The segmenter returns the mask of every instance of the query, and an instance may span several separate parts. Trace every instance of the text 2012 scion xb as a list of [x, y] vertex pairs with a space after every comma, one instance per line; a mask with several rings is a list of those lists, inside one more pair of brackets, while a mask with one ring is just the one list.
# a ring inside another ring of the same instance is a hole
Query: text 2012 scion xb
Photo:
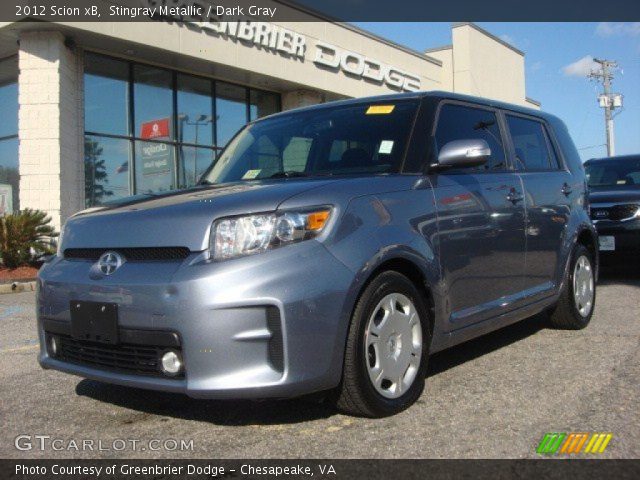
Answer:
[[375, 417], [393, 414], [411, 405], [422, 393], [429, 355], [548, 309], [553, 326], [574, 329], [585, 328], [593, 315], [598, 261], [597, 235], [588, 215], [588, 201], [584, 169], [564, 124], [554, 116], [507, 104], [441, 92], [394, 95], [336, 102], [278, 114], [251, 123], [236, 135], [195, 187], [180, 191], [144, 194], [78, 213], [66, 221], [58, 253], [39, 271], [38, 318], [41, 366], [111, 383], [186, 394], [202, 398], [280, 398], [325, 391], [345, 413]]

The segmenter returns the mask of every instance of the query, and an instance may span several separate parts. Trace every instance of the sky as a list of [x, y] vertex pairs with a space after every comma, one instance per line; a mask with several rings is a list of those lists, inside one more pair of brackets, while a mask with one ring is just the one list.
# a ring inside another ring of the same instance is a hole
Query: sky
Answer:
[[[602, 91], [602, 86], [589, 80], [586, 76], [592, 67], [594, 57], [618, 62], [619, 68], [614, 74], [613, 91], [624, 95], [624, 108], [616, 110], [614, 124], [616, 155], [640, 153], [640, 23], [499, 23], [479, 22], [479, 26], [525, 52], [526, 84], [526, 95], [542, 103], [541, 108], [562, 118], [566, 123], [583, 159], [606, 156], [604, 117], [604, 111], [598, 106], [597, 95]], [[375, 23], [353, 22], [359, 27], [420, 52], [427, 49], [451, 43], [451, 23]]]

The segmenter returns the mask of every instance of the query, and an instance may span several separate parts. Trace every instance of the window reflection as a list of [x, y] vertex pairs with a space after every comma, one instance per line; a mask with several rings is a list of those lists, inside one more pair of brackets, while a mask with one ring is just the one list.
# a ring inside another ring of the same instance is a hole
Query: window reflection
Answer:
[[87, 207], [101, 204], [107, 201], [122, 198], [130, 195], [129, 169], [130, 161], [129, 140], [86, 135], [84, 144], [85, 152], [85, 203]]
[[85, 86], [85, 127], [87, 131], [121, 135], [127, 135], [129, 130], [128, 119], [128, 64], [125, 62], [101, 56], [87, 55], [86, 59], [84, 80]]
[[180, 188], [185, 188], [195, 185], [199, 179], [209, 166], [215, 159], [215, 150], [207, 148], [201, 148], [190, 146], [180, 146], [178, 151], [180, 168]]
[[[86, 204], [91, 206], [133, 194], [164, 191], [192, 186], [215, 159], [219, 151], [248, 120], [271, 114], [280, 110], [280, 94], [255, 90], [240, 86], [103, 56], [99, 54], [85, 53], [85, 154]], [[2, 76], [0, 72], [0, 96], [2, 91]], [[176, 111], [172, 110], [175, 93]], [[134, 85], [129, 84], [130, 72]]]
[[178, 110], [178, 124], [179, 142], [189, 143], [203, 145], [213, 145], [213, 103], [211, 99], [212, 89], [212, 82], [208, 80], [181, 74], [178, 77], [178, 90], [177, 94]]
[[[171, 72], [165, 70], [143, 65], [134, 65], [134, 108], [135, 128], [134, 135], [144, 138], [172, 138], [171, 126], [172, 106]], [[151, 128], [159, 121], [161, 126], [165, 124], [168, 128], [159, 132]]]
[[18, 137], [13, 137], [0, 140], [0, 216], [19, 210], [19, 180], [18, 157]]
[[251, 90], [250, 95], [250, 120], [252, 121], [257, 119], [280, 111], [280, 98], [278, 94], [254, 90]]
[[221, 147], [225, 145], [232, 138], [235, 133], [247, 123], [247, 92], [245, 88], [221, 82], [216, 82], [216, 103], [217, 125], [217, 145]]
[[0, 176], [0, 216], [20, 209], [19, 200], [18, 134], [18, 96], [17, 77], [18, 73], [17, 56], [0, 60], [0, 119]]

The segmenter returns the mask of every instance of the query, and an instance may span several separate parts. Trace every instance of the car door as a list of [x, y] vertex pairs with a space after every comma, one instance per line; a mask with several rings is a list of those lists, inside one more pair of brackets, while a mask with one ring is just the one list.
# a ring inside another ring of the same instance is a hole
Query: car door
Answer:
[[548, 295], [554, 289], [559, 270], [559, 254], [570, 213], [570, 206], [573, 195], [572, 176], [562, 163], [549, 130], [544, 121], [538, 118], [509, 112], [505, 112], [505, 122], [510, 135], [509, 147], [514, 165], [522, 180], [525, 192], [525, 206], [526, 212], [525, 229], [527, 250], [525, 264], [524, 287], [526, 296], [533, 301], [535, 297]]
[[485, 320], [507, 310], [522, 291], [525, 256], [524, 213], [524, 191], [519, 177], [510, 166], [504, 141], [504, 127], [496, 109], [481, 106], [445, 100], [439, 107], [433, 133], [435, 152], [451, 140], [484, 139], [491, 149], [492, 155], [484, 166], [454, 170], [441, 170], [431, 176], [437, 208], [438, 244], [442, 273], [448, 300], [449, 330], [453, 330]]

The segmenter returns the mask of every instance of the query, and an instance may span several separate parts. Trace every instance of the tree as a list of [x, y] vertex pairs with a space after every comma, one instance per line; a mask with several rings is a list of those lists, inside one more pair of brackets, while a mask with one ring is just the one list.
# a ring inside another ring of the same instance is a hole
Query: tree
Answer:
[[105, 160], [101, 158], [104, 149], [99, 145], [98, 141], [85, 137], [85, 202], [87, 207], [102, 203], [105, 197], [113, 196], [113, 191], [105, 189], [108, 182], [108, 174], [106, 169]]
[[50, 224], [51, 218], [44, 212], [37, 210], [26, 209], [0, 218], [0, 256], [4, 265], [9, 268], [15, 268], [19, 266], [29, 264], [35, 257], [45, 254], [53, 253], [53, 239], [58, 235]]

